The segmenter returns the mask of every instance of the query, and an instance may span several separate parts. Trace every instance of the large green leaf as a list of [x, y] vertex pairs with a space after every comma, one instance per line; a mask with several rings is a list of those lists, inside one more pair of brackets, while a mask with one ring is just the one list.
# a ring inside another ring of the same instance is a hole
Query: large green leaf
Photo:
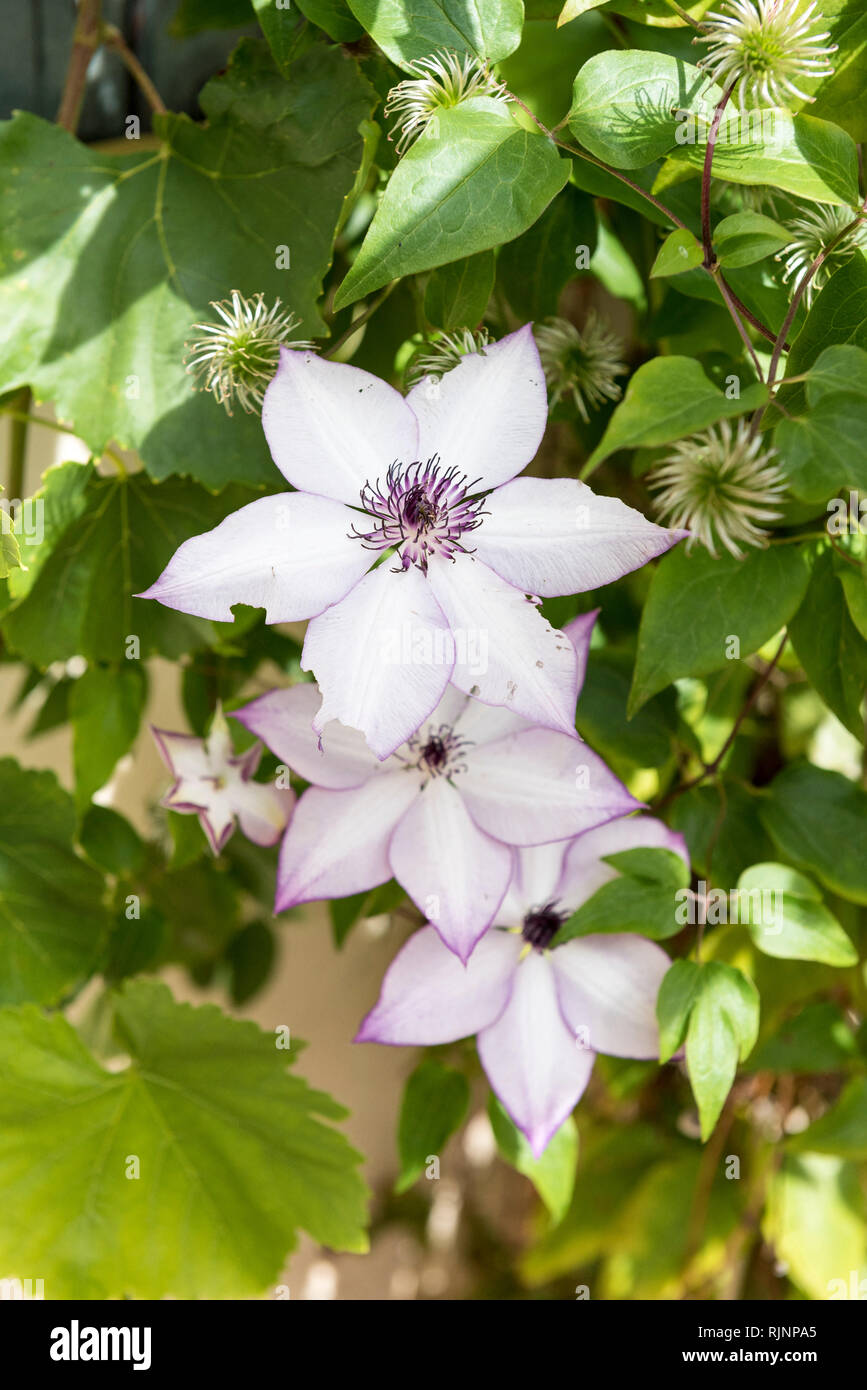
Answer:
[[446, 265], [432, 273], [425, 289], [424, 302], [425, 314], [430, 323], [441, 329], [448, 331], [464, 327], [475, 327], [482, 319], [493, 287], [495, 264], [493, 251], [487, 251]]
[[401, 1170], [396, 1186], [397, 1192], [404, 1192], [416, 1181], [432, 1158], [441, 1158], [443, 1149], [452, 1134], [464, 1120], [469, 1102], [469, 1088], [465, 1075], [453, 1068], [447, 1067], [434, 1058], [426, 1058], [408, 1079], [404, 1092], [399, 1120], [398, 1137]]
[[227, 73], [208, 84], [201, 96], [207, 126], [173, 114], [154, 117], [160, 148], [117, 157], [80, 144], [56, 126], [24, 113], [0, 128], [0, 195], [5, 209], [0, 240], [0, 312], [5, 328], [0, 357], [0, 390], [28, 383], [98, 452], [112, 439], [139, 450], [152, 476], [188, 473], [215, 487], [233, 479], [264, 483], [274, 477], [258, 420], [237, 410], [231, 420], [211, 396], [194, 391], [182, 361], [195, 322], [215, 317], [208, 301], [225, 299], [233, 289], [282, 299], [303, 321], [301, 336], [321, 335], [325, 329], [316, 306], [340, 215], [362, 159], [361, 123], [370, 115], [374, 95], [352, 61], [335, 48], [316, 47], [291, 65], [291, 84], [282, 78], [264, 44], [244, 41]]
[[840, 489], [867, 490], [867, 457], [863, 443], [867, 435], [867, 351], [852, 344], [839, 344], [824, 349], [806, 375], [806, 413], [784, 417], [776, 431], [774, 442], [785, 469], [790, 489], [797, 497], [810, 501], [823, 501]]
[[762, 803], [761, 814], [763, 822], [782, 852], [800, 869], [814, 874], [832, 891], [852, 901], [867, 905], [867, 857], [864, 853], [864, 836], [867, 823], [867, 793], [840, 774], [804, 763], [785, 768], [772, 782]]
[[756, 651], [789, 621], [805, 594], [810, 572], [807, 556], [801, 547], [785, 545], [750, 551], [741, 561], [727, 555], [716, 558], [700, 547], [689, 553], [681, 546], [667, 553], [655, 569], [641, 621], [629, 712], [637, 711], [646, 700], [680, 676], [702, 676], [725, 666], [730, 639], [737, 636], [742, 659]]
[[810, 108], [814, 114], [842, 126], [857, 141], [867, 141], [867, 113], [865, 109], [864, 92], [867, 81], [867, 15], [858, 0], [823, 0], [821, 7], [824, 28], [827, 23], [830, 33], [829, 41], [837, 45], [832, 61], [833, 73], [821, 81], [815, 89], [815, 104]]
[[566, 284], [577, 272], [580, 262], [586, 261], [585, 270], [597, 244], [596, 214], [592, 199], [568, 183], [553, 201], [545, 213], [527, 232], [504, 247], [497, 259], [497, 280], [517, 316], [526, 322], [556, 315], [560, 294]]
[[379, 46], [395, 64], [406, 69], [412, 61], [430, 56], [438, 49], [470, 54], [494, 62], [514, 51], [520, 43], [524, 13], [523, 0], [418, 0], [349, 0], [351, 11]]
[[[737, 782], [722, 778], [711, 784], [695, 786], [676, 799], [671, 811], [671, 825], [685, 835], [695, 871], [706, 877], [709, 855], [713, 873], [713, 882], [727, 888], [736, 882], [740, 874], [758, 859], [773, 859], [773, 845], [760, 820], [758, 795]], [[646, 711], [646, 705], [635, 718], [635, 723]]]
[[554, 145], [540, 134], [521, 129], [506, 110], [489, 98], [476, 98], [439, 114], [434, 130], [426, 131], [411, 147], [394, 171], [357, 257], [334, 299], [338, 309], [380, 288], [394, 278], [429, 269], [481, 252], [520, 235], [538, 218], [569, 177], [569, 161], [560, 158]]
[[603, 436], [582, 470], [585, 475], [612, 453], [620, 449], [639, 447], [653, 447], [674, 441], [706, 428], [723, 418], [742, 414], [762, 404], [768, 396], [765, 389], [759, 382], [745, 388], [737, 398], [730, 398], [709, 380], [698, 361], [681, 356], [659, 356], [645, 363], [631, 377], [623, 399], [615, 410]]
[[[795, 340], [787, 360], [786, 374], [790, 377], [803, 375], [815, 364], [825, 349], [847, 343], [867, 350], [867, 258], [862, 254], [854, 254], [835, 271], [814, 302], [802, 329]], [[804, 382], [791, 386], [784, 386], [780, 394], [781, 403], [789, 414], [803, 413], [806, 394]], [[769, 411], [769, 421], [775, 417]]]
[[73, 755], [76, 783], [76, 795], [79, 805], [86, 806], [95, 792], [107, 782], [117, 762], [127, 753], [137, 734], [146, 696], [146, 683], [140, 662], [129, 661], [118, 667], [92, 667], [73, 685], [70, 697], [70, 717], [73, 729]]
[[656, 941], [676, 935], [682, 928], [676, 913], [678, 891], [684, 889], [689, 881], [689, 870], [679, 855], [665, 849], [635, 849], [603, 857], [619, 875], [605, 883], [569, 917], [558, 933], [555, 944], [561, 944], [575, 937], [601, 933], [635, 932]]
[[[861, 708], [867, 686], [867, 642], [852, 620], [843, 586], [836, 569], [834, 553], [829, 548], [819, 556], [814, 566], [804, 599], [790, 623], [790, 636], [797, 655], [811, 683], [826, 704], [851, 733], [863, 741], [864, 725]], [[867, 413], [861, 437], [862, 445], [867, 433]]]
[[103, 905], [103, 879], [74, 853], [75, 811], [71, 797], [59, 787], [53, 773], [24, 771], [13, 759], [0, 760], [0, 1003], [17, 1003], [30, 1000], [52, 1005], [86, 979], [96, 966], [108, 924]]
[[[47, 474], [46, 497], [53, 497], [56, 484], [62, 495], [62, 516], [35, 550], [36, 572], [31, 585], [29, 570], [11, 590], [15, 603], [5, 616], [2, 627], [11, 648], [39, 667], [80, 654], [95, 662], [119, 663], [131, 655], [145, 657], [156, 652], [173, 657], [205, 644], [214, 629], [207, 623], [167, 609], [157, 603], [132, 597], [153, 583], [183, 540], [210, 528], [251, 497], [243, 489], [231, 489], [216, 497], [186, 480], [174, 479], [155, 485], [143, 473], [125, 479], [90, 476], [82, 492], [77, 464]], [[129, 647], [129, 638], [138, 638], [138, 652]]]
[[55, 1298], [234, 1298], [261, 1294], [279, 1272], [299, 1226], [330, 1248], [364, 1251], [364, 1186], [354, 1169], [358, 1158], [342, 1136], [315, 1117], [337, 1120], [346, 1113], [332, 1100], [285, 1071], [291, 1055], [252, 1023], [227, 1019], [213, 1004], [196, 1009], [175, 1002], [163, 984], [141, 980], [128, 984], [116, 997], [115, 1026], [128, 1066], [105, 1071], [62, 1017], [45, 1018], [34, 1006], [0, 1011], [0, 1178], [7, 1200], [0, 1238], [0, 1263], [11, 1272], [43, 1271], [47, 1296]]
[[489, 1098], [488, 1113], [500, 1153], [505, 1160], [532, 1182], [555, 1224], [560, 1222], [568, 1209], [574, 1189], [580, 1137], [573, 1118], [569, 1116], [553, 1135], [542, 1154], [536, 1158], [523, 1134], [517, 1129], [493, 1093]]
[[707, 1139], [715, 1126], [735, 1076], [738, 1062], [746, 1059], [755, 1043], [758, 1032], [760, 1003], [757, 989], [745, 974], [731, 966], [714, 961], [701, 965], [696, 979], [686, 1035], [686, 1062], [691, 1084], [699, 1110], [702, 1138]]

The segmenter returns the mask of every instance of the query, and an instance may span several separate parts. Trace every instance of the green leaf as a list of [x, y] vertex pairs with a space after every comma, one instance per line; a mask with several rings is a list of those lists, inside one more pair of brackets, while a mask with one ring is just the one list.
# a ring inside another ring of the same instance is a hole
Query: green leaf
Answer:
[[13, 516], [3, 508], [0, 512], [0, 580], [5, 579], [15, 570], [20, 569], [22, 562], [18, 539], [15, 533]]
[[867, 860], [863, 852], [864, 827], [867, 822], [867, 793], [839, 773], [804, 764], [784, 768], [772, 782], [762, 803], [761, 814], [764, 824], [783, 854], [800, 869], [815, 875], [831, 891], [851, 901], [867, 905]]
[[[290, 5], [281, 9], [271, 0], [250, 0], [277, 67], [286, 78], [290, 76], [291, 63], [314, 42], [312, 32], [304, 23], [302, 7]], [[348, 21], [355, 29], [354, 37], [359, 37], [360, 31], [347, 10]]]
[[582, 476], [590, 472], [603, 460], [617, 450], [641, 446], [652, 447], [672, 442], [704, 429], [722, 419], [743, 414], [763, 404], [767, 398], [767, 391], [759, 382], [747, 387], [738, 398], [731, 399], [710, 381], [698, 361], [687, 357], [661, 356], [644, 363], [631, 377], [623, 399], [614, 411], [602, 439], [582, 470]]
[[745, 1060], [755, 1043], [758, 1032], [760, 1003], [758, 993], [751, 981], [740, 971], [728, 965], [713, 961], [701, 966], [686, 1034], [686, 1055], [687, 1069], [699, 1112], [702, 1139], [707, 1141], [716, 1124], [736, 1074], [738, 1060]]
[[424, 312], [429, 322], [439, 328], [447, 331], [465, 327], [475, 327], [483, 317], [494, 283], [495, 259], [492, 251], [486, 251], [434, 270], [426, 286], [424, 300]]
[[574, 1189], [579, 1146], [579, 1135], [573, 1118], [569, 1116], [554, 1134], [540, 1157], [535, 1158], [525, 1137], [515, 1126], [495, 1096], [491, 1093], [488, 1104], [488, 1114], [501, 1156], [513, 1167], [530, 1180], [548, 1210], [554, 1226], [562, 1220], [569, 1207]]
[[748, 1070], [752, 1072], [764, 1070], [802, 1074], [833, 1072], [847, 1067], [857, 1059], [857, 1043], [842, 1011], [837, 1005], [824, 1001], [805, 1005], [793, 1018], [785, 1021], [776, 1033], [760, 1044], [749, 1059]]
[[690, 1016], [698, 991], [702, 968], [697, 963], [681, 958], [673, 963], [663, 979], [657, 999], [656, 1014], [659, 1027], [660, 1049], [659, 1061], [666, 1063], [684, 1043]]
[[806, 1150], [858, 1161], [867, 1160], [867, 1078], [861, 1076], [850, 1081], [836, 1103], [808, 1128], [789, 1143], [791, 1148], [800, 1151]]
[[856, 1271], [856, 1288], [867, 1271], [867, 1254], [863, 1199], [857, 1167], [852, 1164], [826, 1154], [809, 1153], [785, 1157], [779, 1170], [770, 1176], [762, 1233], [779, 1261], [787, 1267], [788, 1276], [807, 1298], [821, 1300], [851, 1296], [850, 1271]]
[[738, 638], [741, 659], [755, 652], [788, 622], [804, 597], [810, 573], [807, 555], [801, 547], [786, 545], [751, 551], [740, 561], [728, 555], [715, 558], [701, 547], [689, 553], [681, 546], [667, 553], [655, 568], [639, 631], [636, 663], [629, 707], [630, 715], [677, 677], [706, 675], [725, 666], [732, 636]]
[[634, 50], [611, 50], [591, 57], [580, 69], [574, 81], [572, 105], [568, 116], [569, 126], [579, 143], [599, 158], [619, 168], [635, 170], [674, 150], [680, 125], [674, 112], [693, 107], [710, 119], [721, 92], [696, 68], [667, 54]]
[[328, 905], [334, 941], [338, 949], [342, 947], [352, 927], [360, 920], [382, 914], [391, 912], [405, 897], [404, 891], [393, 879], [376, 888], [345, 898], [331, 900]]
[[850, 939], [831, 912], [823, 904], [821, 894], [812, 881], [793, 869], [779, 863], [757, 863], [744, 872], [738, 882], [736, 905], [740, 921], [748, 926], [755, 945], [767, 955], [779, 958], [816, 961], [838, 968], [857, 964], [858, 954]]
[[743, 212], [723, 218], [713, 230], [713, 244], [720, 264], [726, 269], [735, 269], [750, 265], [775, 253], [791, 241], [791, 233], [779, 223], [759, 213], [753, 212]]
[[238, 27], [251, 22], [250, 0], [180, 0], [168, 30], [175, 38], [184, 38], [208, 29]]
[[682, 228], [670, 233], [662, 244], [650, 271], [650, 278], [668, 277], [677, 275], [701, 265], [703, 261], [703, 249], [701, 244], [688, 229]]
[[61, 789], [52, 773], [24, 771], [10, 758], [0, 760], [0, 1004], [34, 1001], [53, 1005], [83, 982], [95, 968], [106, 932], [102, 877], [77, 856], [74, 849], [75, 811], [71, 797]]
[[[130, 1062], [123, 1070], [105, 1071], [62, 1017], [46, 1018], [33, 1007], [0, 1011], [0, 1173], [8, 1205], [0, 1241], [0, 1262], [8, 1269], [42, 1269], [47, 1289], [57, 1298], [238, 1298], [260, 1295], [279, 1272], [300, 1226], [326, 1246], [360, 1252], [367, 1248], [363, 1229], [365, 1189], [355, 1170], [357, 1156], [339, 1133], [316, 1118], [341, 1119], [345, 1113], [334, 1101], [285, 1071], [292, 1056], [252, 1023], [227, 1019], [213, 1004], [198, 1008], [175, 1003], [164, 984], [141, 980], [127, 984], [116, 997], [115, 1026]], [[131, 1160], [138, 1159], [138, 1175], [131, 1176]]]
[[[119, 663], [127, 658], [128, 637], [138, 637], [141, 658], [157, 653], [173, 657], [206, 644], [214, 626], [168, 609], [155, 602], [132, 597], [153, 583], [183, 540], [210, 528], [252, 498], [244, 489], [230, 489], [217, 497], [185, 480], [170, 480], [157, 486], [141, 473], [127, 479], [91, 477], [84, 493], [76, 492], [74, 507], [85, 506], [75, 521], [64, 526], [55, 545], [56, 529], [48, 529], [35, 561], [33, 581], [28, 578], [23, 598], [15, 602], [3, 619], [3, 630], [12, 649], [39, 667], [80, 654], [95, 662]], [[71, 476], [64, 472], [64, 487]]]
[[867, 116], [863, 99], [867, 75], [867, 16], [860, 5], [848, 0], [822, 0], [823, 29], [829, 20], [830, 37], [828, 42], [838, 45], [832, 60], [833, 73], [814, 88], [815, 100], [811, 110], [815, 115], [832, 120], [859, 142], [867, 140]]
[[[863, 741], [864, 727], [861, 706], [867, 686], [867, 642], [852, 620], [843, 587], [836, 570], [834, 553], [829, 548], [817, 557], [803, 602], [788, 626], [792, 644], [809, 680], [828, 707], [852, 734]], [[864, 427], [860, 436], [862, 444], [867, 434], [867, 400], [865, 400]]]
[[[849, 258], [834, 272], [815, 300], [802, 329], [795, 339], [787, 361], [786, 372], [789, 377], [803, 375], [815, 364], [826, 348], [848, 344], [867, 350], [867, 259], [859, 253]], [[791, 386], [784, 386], [779, 394], [780, 405], [790, 414], [802, 414], [807, 394], [803, 382]]]
[[597, 246], [597, 229], [595, 208], [592, 200], [568, 182], [545, 212], [528, 231], [502, 248], [497, 261], [497, 279], [517, 317], [526, 322], [556, 315], [563, 287], [578, 273], [577, 264], [585, 251], [588, 264]]
[[0, 192], [6, 214], [0, 240], [0, 316], [7, 328], [0, 356], [0, 390], [30, 383], [97, 453], [113, 439], [139, 451], [153, 477], [186, 472], [216, 488], [231, 480], [276, 482], [258, 418], [237, 409], [231, 420], [209, 394], [195, 391], [183, 365], [185, 343], [195, 338], [194, 323], [216, 317], [208, 302], [226, 298], [233, 290], [283, 299], [303, 322], [300, 337], [319, 336], [326, 330], [316, 306], [339, 220], [363, 156], [359, 124], [369, 116], [375, 96], [353, 63], [338, 49], [319, 45], [292, 63], [290, 83], [279, 74], [264, 44], [244, 40], [225, 75], [211, 81], [201, 94], [206, 125], [172, 113], [153, 118], [160, 149], [111, 156], [78, 142], [63, 130], [26, 113], [0, 126]]
[[132, 661], [118, 667], [92, 667], [73, 684], [70, 699], [70, 716], [73, 732], [73, 760], [76, 784], [76, 800], [80, 807], [86, 806], [94, 795], [109, 779], [117, 762], [127, 753], [137, 735], [146, 697], [146, 682], [140, 664]]
[[143, 867], [145, 855], [144, 843], [130, 823], [114, 809], [93, 804], [86, 809], [79, 834], [82, 848], [92, 862], [105, 871], [119, 876], [137, 873]]
[[591, 651], [578, 706], [576, 724], [581, 735], [609, 762], [625, 761], [638, 767], [659, 767], [671, 760], [678, 723], [674, 691], [650, 701], [629, 723], [625, 716], [634, 657], [628, 652], [604, 648]]
[[[323, 30], [337, 43], [354, 42], [362, 36], [363, 28], [354, 17], [346, 0], [294, 0], [303, 15]], [[271, 42], [265, 18], [265, 11], [273, 8], [273, 0], [253, 0], [264, 31]]]
[[519, 127], [502, 105], [487, 98], [476, 98], [438, 114], [435, 133], [428, 130], [411, 146], [393, 173], [356, 259], [337, 293], [334, 306], [339, 309], [376, 290], [398, 277], [427, 270], [478, 253], [518, 236], [534, 223], [568, 179], [569, 160], [561, 160], [549, 139]]
[[773, 857], [773, 844], [759, 817], [759, 796], [733, 780], [721, 779], [714, 784], [694, 787], [679, 797], [672, 806], [671, 823], [673, 828], [682, 832], [687, 840], [694, 869], [707, 878], [708, 856], [712, 848], [712, 861], [714, 881], [721, 884], [732, 884], [757, 858], [767, 860]]
[[401, 1167], [395, 1190], [401, 1194], [413, 1185], [433, 1157], [440, 1158], [447, 1141], [463, 1122], [469, 1105], [469, 1085], [463, 1073], [442, 1064], [433, 1058], [426, 1058], [410, 1076], [403, 1093], [398, 1130], [398, 1145]]
[[599, 933], [635, 932], [653, 940], [661, 940], [675, 935], [682, 929], [676, 914], [678, 894], [689, 883], [689, 871], [680, 856], [663, 849], [636, 849], [605, 857], [604, 861], [620, 875], [604, 884], [571, 915], [558, 932], [555, 943], [559, 945], [575, 937]]
[[806, 413], [784, 419], [777, 429], [774, 442], [786, 471], [790, 488], [796, 496], [813, 501], [823, 501], [838, 488], [867, 489], [867, 461], [863, 447], [867, 424], [867, 352], [852, 344], [842, 344], [824, 349], [806, 375]]
[[225, 953], [225, 960], [230, 972], [229, 992], [233, 1005], [240, 1007], [257, 994], [268, 980], [276, 957], [276, 943], [274, 931], [266, 921], [255, 920], [243, 928], [231, 938]]
[[427, 57], [442, 48], [461, 54], [466, 53], [494, 62], [513, 52], [519, 46], [524, 15], [522, 0], [485, 0], [483, 5], [470, 0], [349, 0], [351, 11], [379, 46], [394, 63], [408, 71], [410, 62]]

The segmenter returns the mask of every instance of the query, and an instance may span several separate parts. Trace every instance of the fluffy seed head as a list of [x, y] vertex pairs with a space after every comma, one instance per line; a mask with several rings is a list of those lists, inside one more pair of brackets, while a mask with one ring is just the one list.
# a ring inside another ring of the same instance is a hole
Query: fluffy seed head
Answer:
[[774, 450], [763, 450], [761, 437], [750, 437], [748, 423], [741, 418], [734, 429], [729, 419], [673, 445], [671, 453], [648, 475], [648, 485], [655, 493], [659, 519], [668, 526], [691, 531], [687, 550], [699, 541], [714, 556], [716, 540], [738, 560], [743, 556], [742, 546], [762, 547], [768, 535], [757, 523], [779, 519], [780, 512], [774, 508], [785, 491], [785, 477], [774, 461]]
[[450, 332], [442, 331], [433, 336], [413, 354], [404, 372], [404, 383], [408, 390], [426, 377], [431, 377], [438, 380], [447, 372], [456, 367], [464, 356], [475, 353], [482, 354], [491, 341], [490, 335], [485, 328], [475, 330], [465, 328]]
[[[792, 279], [795, 286], [816, 258], [840, 232], [851, 225], [859, 214], [850, 207], [824, 204], [817, 204], [786, 224], [793, 235], [791, 240], [775, 258], [785, 262], [784, 283]], [[804, 295], [806, 305], [809, 309], [815, 295], [834, 271], [860, 248], [867, 248], [867, 222], [862, 221], [838, 241], [810, 280]]]
[[709, 79], [725, 89], [734, 81], [741, 110], [748, 105], [785, 107], [792, 99], [813, 101], [797, 84], [832, 74], [833, 68], [827, 57], [836, 51], [836, 45], [823, 46], [829, 32], [811, 32], [823, 21], [814, 0], [726, 0], [720, 12], [710, 12], [699, 26], [701, 33], [696, 41], [709, 44], [708, 52], [698, 64], [707, 74]]
[[201, 389], [210, 392], [231, 416], [233, 401], [237, 401], [247, 413], [260, 412], [265, 391], [277, 368], [280, 344], [311, 351], [315, 346], [312, 342], [288, 339], [300, 322], [290, 310], [282, 309], [279, 297], [269, 309], [261, 292], [248, 298], [233, 290], [229, 299], [210, 303], [220, 321], [192, 325], [202, 335], [187, 346], [186, 370], [193, 375]]
[[384, 109], [385, 116], [395, 115], [396, 119], [388, 138], [394, 140], [397, 135], [396, 150], [401, 157], [417, 137], [427, 129], [440, 110], [454, 107], [471, 98], [486, 96], [506, 103], [509, 99], [504, 85], [496, 80], [485, 63], [476, 57], [443, 49], [430, 56], [410, 62], [406, 65], [415, 76], [400, 83], [390, 91]]
[[596, 409], [606, 400], [619, 400], [622, 391], [614, 379], [627, 371], [626, 365], [620, 360], [622, 344], [592, 310], [588, 315], [583, 329], [579, 331], [571, 322], [560, 318], [551, 318], [533, 328], [549, 392], [549, 400], [552, 407], [565, 397], [570, 397], [584, 422], [589, 423], [589, 409]]

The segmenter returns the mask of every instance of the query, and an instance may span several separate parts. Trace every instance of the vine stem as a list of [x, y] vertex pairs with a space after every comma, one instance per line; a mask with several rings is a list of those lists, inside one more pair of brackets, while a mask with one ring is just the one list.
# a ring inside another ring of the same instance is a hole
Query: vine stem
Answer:
[[396, 287], [398, 280], [393, 280], [368, 306], [362, 313], [355, 318], [349, 326], [322, 356], [326, 358], [332, 358], [358, 330], [366, 324]]
[[141, 90], [153, 112], [159, 114], [165, 114], [167, 109], [154, 84], [134, 53], [127, 44], [121, 32], [116, 26], [105, 23], [101, 25], [100, 32], [103, 44], [116, 52]]
[[101, 0], [79, 0], [79, 7], [72, 48], [60, 105], [56, 120], [57, 124], [72, 134], [76, 132], [84, 95], [87, 73], [92, 58], [101, 41]]
[[24, 495], [29, 409], [32, 398], [31, 388], [24, 386], [14, 399], [21, 411], [6, 412], [10, 417], [10, 459], [7, 486], [9, 500], [21, 500]]
[[[75, 430], [58, 422], [43, 418], [23, 411], [3, 409], [0, 414], [12, 422], [22, 422], [27, 426], [34, 424], [62, 434], [78, 437]], [[121, 477], [126, 478], [128, 473], [125, 463], [118, 453], [110, 447], [106, 446], [98, 457], [106, 457], [111, 459]], [[10, 496], [19, 494], [12, 494], [10, 489]]]
[[724, 112], [738, 79], [734, 79], [727, 87], [716, 107], [708, 133], [702, 177], [701, 196], [702, 239], [703, 243], [705, 269], [712, 271], [715, 259], [713, 251], [710, 215], [710, 198], [713, 160], [717, 135]]
[[731, 730], [722, 747], [714, 759], [709, 763], [704, 764], [701, 772], [666, 795], [653, 807], [657, 813], [687, 791], [702, 783], [708, 776], [715, 776], [738, 734], [744, 721], [754, 706], [761, 692], [769, 681], [781, 658], [788, 638], [788, 632], [784, 631], [782, 638], [773, 656], [754, 685], [747, 699], [738, 714]]

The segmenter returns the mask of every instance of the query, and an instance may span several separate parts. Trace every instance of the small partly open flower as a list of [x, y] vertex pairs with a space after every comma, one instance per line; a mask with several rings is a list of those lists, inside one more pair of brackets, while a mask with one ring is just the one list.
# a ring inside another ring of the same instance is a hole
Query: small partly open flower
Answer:
[[458, 365], [464, 355], [483, 352], [492, 340], [485, 328], [477, 330], [463, 328], [452, 332], [442, 331], [431, 337], [414, 353], [404, 372], [404, 383], [407, 391], [427, 377], [438, 379]]
[[551, 407], [566, 397], [570, 397], [584, 422], [589, 423], [589, 409], [597, 409], [606, 399], [614, 401], [620, 399], [621, 389], [614, 379], [627, 371], [626, 365], [620, 360], [622, 345], [592, 311], [588, 314], [583, 330], [579, 330], [569, 321], [559, 318], [550, 318], [535, 327], [534, 332], [547, 383]]
[[734, 431], [729, 419], [673, 445], [671, 454], [647, 477], [650, 488], [657, 493], [657, 512], [667, 523], [691, 531], [687, 549], [699, 541], [714, 556], [716, 540], [735, 558], [742, 558], [742, 546], [764, 546], [767, 534], [757, 523], [779, 519], [780, 512], [774, 508], [785, 491], [785, 478], [774, 460], [774, 450], [764, 450], [761, 437], [750, 437], [747, 421], [740, 419]]
[[801, 0], [725, 0], [722, 12], [709, 12], [700, 26], [699, 40], [710, 45], [707, 54], [698, 64], [708, 75], [708, 79], [726, 90], [733, 82], [741, 110], [748, 105], [783, 106], [793, 99], [808, 101], [814, 100], [798, 84], [831, 75], [834, 69], [827, 59], [836, 49], [836, 45], [823, 46], [829, 32], [811, 32], [823, 19], [814, 0], [806, 4]]
[[279, 297], [269, 309], [261, 292], [248, 298], [233, 289], [230, 299], [212, 302], [211, 306], [219, 316], [220, 322], [193, 324], [201, 336], [187, 346], [186, 367], [203, 389], [211, 393], [231, 416], [233, 401], [237, 401], [247, 413], [260, 412], [265, 391], [278, 367], [280, 345], [312, 351], [314, 343], [289, 338], [300, 322], [290, 310], [282, 309]]
[[506, 102], [508, 98], [506, 87], [494, 78], [488, 67], [482, 60], [469, 54], [462, 55], [443, 49], [430, 56], [407, 63], [407, 67], [415, 76], [400, 83], [390, 91], [384, 109], [385, 116], [395, 115], [396, 120], [388, 138], [394, 140], [397, 135], [396, 151], [401, 157], [417, 137], [427, 129], [440, 110], [454, 107], [471, 98], [487, 97]]
[[775, 258], [785, 262], [784, 283], [792, 279], [796, 285], [819, 254], [848, 227], [853, 228], [837, 241], [808, 284], [805, 293], [805, 305], [809, 308], [815, 295], [841, 263], [851, 257], [859, 248], [867, 250], [867, 222], [862, 221], [852, 226], [859, 214], [849, 207], [826, 204], [817, 204], [804, 212], [803, 216], [786, 223], [793, 235], [791, 240]]

